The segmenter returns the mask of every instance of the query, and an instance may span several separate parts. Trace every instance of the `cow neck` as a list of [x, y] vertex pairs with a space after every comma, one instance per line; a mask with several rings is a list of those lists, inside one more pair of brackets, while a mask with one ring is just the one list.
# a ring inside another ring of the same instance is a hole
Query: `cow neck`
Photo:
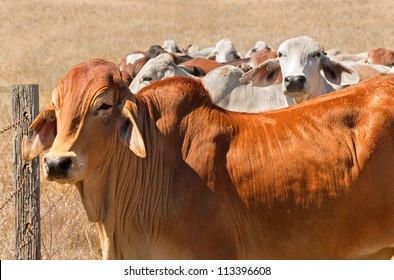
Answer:
[[[102, 221], [107, 213], [108, 198], [110, 194], [111, 188], [116, 182], [117, 170], [113, 166], [113, 162], [115, 147], [115, 145], [107, 145], [108, 151], [104, 157], [106, 160], [102, 161], [95, 169], [90, 171], [82, 182], [78, 182], [76, 185], [79, 192], [89, 220], [93, 222]], [[108, 143], [115, 143], [116, 139], [113, 136], [109, 139]]]
[[168, 191], [170, 190], [171, 180], [168, 170], [172, 170], [176, 163], [171, 156], [171, 149], [167, 147], [163, 139], [163, 135], [157, 126], [156, 106], [148, 101], [142, 102], [138, 102], [140, 125], [139, 123], [140, 131], [143, 136], [147, 151], [146, 159], [139, 158], [134, 155], [130, 158], [134, 161], [133, 168], [132, 184], [138, 196], [136, 201], [142, 206], [138, 210], [138, 218], [135, 216], [135, 221], [141, 218], [141, 222], [149, 222], [149, 226], [153, 226], [153, 219], [158, 218], [155, 214], [159, 206], [163, 209], [162, 205], [168, 196]]
[[313, 88], [308, 96], [304, 96], [300, 98], [292, 98], [296, 104], [299, 104], [300, 103], [321, 95], [335, 91], [335, 88], [330, 84], [328, 82], [325, 77], [320, 74], [319, 77], [320, 81], [318, 84], [321, 86], [318, 88]]
[[[173, 172], [164, 172], [173, 169], [171, 160], [163, 155], [169, 152], [158, 139], [163, 136], [158, 133], [155, 122], [149, 109], [145, 110], [140, 105], [139, 116], [140, 120], [139, 127], [147, 148], [147, 158], [139, 158], [126, 146], [119, 139], [116, 139], [116, 146], [107, 165], [102, 168], [107, 169], [100, 174], [106, 174], [106, 178], [93, 178], [94, 182], [107, 182], [101, 187], [105, 201], [100, 205], [106, 205], [105, 209], [99, 209], [99, 229], [101, 236], [107, 237], [107, 243], [102, 250], [111, 258], [125, 258], [124, 254], [138, 251], [136, 248], [149, 239], [154, 239], [154, 235], [163, 223], [166, 209], [165, 202], [169, 196], [171, 179], [168, 175]], [[157, 168], [164, 165], [166, 168]], [[115, 245], [113, 239], [117, 241]]]
[[310, 98], [316, 97], [320, 95], [326, 94], [332, 92], [336, 90], [327, 80], [325, 77], [320, 74], [320, 78], [321, 80], [319, 84], [321, 85], [320, 90], [316, 92], [313, 94], [312, 94]]

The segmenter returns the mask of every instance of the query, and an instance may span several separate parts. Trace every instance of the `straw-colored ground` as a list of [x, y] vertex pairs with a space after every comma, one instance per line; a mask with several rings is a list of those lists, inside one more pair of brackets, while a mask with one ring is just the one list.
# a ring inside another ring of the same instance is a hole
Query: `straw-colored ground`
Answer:
[[[320, 41], [326, 49], [337, 48], [345, 52], [357, 53], [380, 47], [394, 49], [394, 2], [390, 0], [342, 0], [265, 0], [201, 0], [197, 1], [171, 0], [162, 1], [154, 0], [133, 1], [121, 0], [2, 0], [0, 6], [0, 129], [11, 122], [10, 85], [25, 83], [38, 83], [40, 87], [40, 98], [42, 107], [48, 102], [50, 93], [58, 80], [76, 63], [94, 57], [100, 57], [117, 62], [127, 53], [137, 50], [147, 50], [152, 44], [160, 44], [166, 39], [175, 39], [182, 48], [192, 43], [202, 48], [214, 45], [219, 39], [230, 38], [242, 53], [254, 46], [256, 40], [263, 40], [275, 48], [285, 39], [300, 35], [308, 35]], [[100, 259], [100, 251], [94, 225], [88, 221], [76, 191], [73, 187], [43, 182], [41, 190], [42, 213], [52, 210], [42, 220], [42, 255], [44, 259]], [[0, 206], [9, 196], [13, 186], [11, 132], [0, 134]], [[0, 210], [0, 259], [14, 259], [13, 207], [12, 203]]]

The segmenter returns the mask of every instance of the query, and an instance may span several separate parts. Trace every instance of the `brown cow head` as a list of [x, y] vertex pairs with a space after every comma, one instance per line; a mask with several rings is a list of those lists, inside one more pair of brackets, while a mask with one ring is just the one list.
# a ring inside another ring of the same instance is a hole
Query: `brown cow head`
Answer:
[[382, 48], [377, 48], [379, 49], [375, 49], [368, 52], [368, 56], [365, 62], [373, 64], [379, 64], [384, 65], [389, 67], [393, 67], [394, 65], [394, 51], [388, 49]]
[[119, 69], [115, 64], [99, 59], [94, 59], [80, 64], [71, 69], [59, 83], [52, 93], [52, 104], [50, 108], [40, 113], [31, 126], [35, 133], [32, 139], [25, 139], [23, 152], [25, 160], [30, 160], [45, 150], [50, 149], [44, 157], [44, 175], [49, 180], [54, 180], [61, 183], [74, 183], [82, 181], [88, 177], [95, 176], [95, 172], [109, 161], [120, 138], [135, 154], [141, 157], [145, 157], [145, 146], [133, 115], [136, 109], [135, 103], [128, 100], [134, 98], [122, 80]]

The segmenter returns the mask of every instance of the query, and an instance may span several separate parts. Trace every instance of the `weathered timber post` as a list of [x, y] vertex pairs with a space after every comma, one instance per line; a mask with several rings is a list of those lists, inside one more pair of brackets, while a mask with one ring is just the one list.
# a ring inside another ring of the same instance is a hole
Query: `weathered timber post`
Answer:
[[39, 93], [37, 84], [30, 84], [26, 85], [12, 85], [13, 122], [19, 124], [14, 127], [13, 134], [14, 175], [14, 187], [17, 192], [15, 199], [15, 259], [22, 260], [36, 260], [41, 259], [40, 236], [40, 191], [39, 186], [40, 182], [39, 163], [38, 158], [28, 162], [22, 159], [22, 140], [24, 135], [31, 136], [29, 129], [31, 123], [37, 115], [39, 111]]

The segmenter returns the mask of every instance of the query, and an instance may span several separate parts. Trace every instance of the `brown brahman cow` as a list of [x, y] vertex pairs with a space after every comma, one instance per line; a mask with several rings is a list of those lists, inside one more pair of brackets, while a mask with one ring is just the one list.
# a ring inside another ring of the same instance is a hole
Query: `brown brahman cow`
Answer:
[[133, 96], [122, 81], [118, 65], [97, 58], [80, 64], [71, 69], [52, 92], [52, 107], [38, 115], [31, 127], [35, 132], [33, 138], [25, 141], [24, 158], [30, 159], [47, 149], [48, 153], [44, 157], [44, 174], [48, 180], [76, 184], [89, 219], [98, 224], [104, 259], [354, 259], [380, 257], [390, 258], [394, 244], [394, 76], [379, 77], [360, 84], [286, 109], [256, 114], [230, 112], [214, 106], [200, 81], [185, 77], [175, 77], [153, 83]]

